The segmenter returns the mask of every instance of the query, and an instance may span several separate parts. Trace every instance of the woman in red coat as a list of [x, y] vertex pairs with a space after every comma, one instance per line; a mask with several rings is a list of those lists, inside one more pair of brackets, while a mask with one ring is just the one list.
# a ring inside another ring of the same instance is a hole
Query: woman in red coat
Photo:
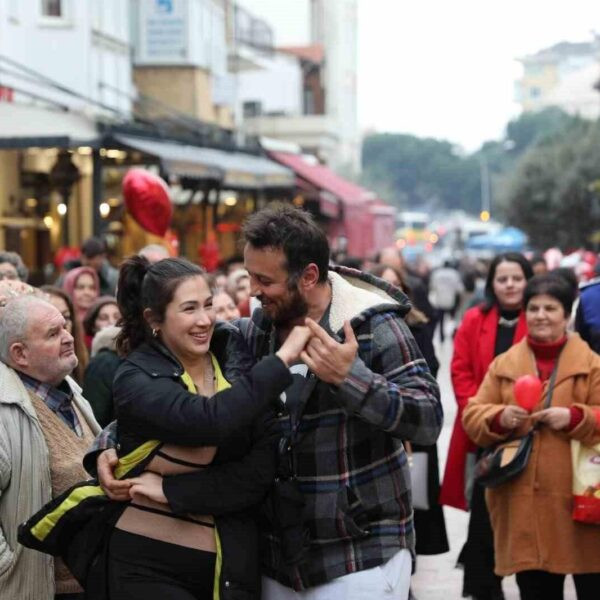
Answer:
[[[507, 253], [496, 256], [491, 263], [485, 287], [486, 302], [467, 311], [456, 333], [451, 368], [451, 375], [458, 410], [450, 443], [448, 456], [439, 503], [464, 510], [470, 509], [465, 494], [467, 457], [470, 452], [473, 457], [477, 449], [468, 438], [461, 424], [462, 412], [470, 397], [475, 395], [493, 359], [499, 354], [507, 350], [526, 335], [525, 315], [522, 309], [523, 292], [527, 281], [532, 275], [531, 265], [520, 253]], [[471, 516], [467, 541], [459, 559], [465, 565], [463, 594], [471, 595], [478, 600], [495, 600], [503, 597], [499, 578], [494, 575], [493, 539], [482, 488], [476, 485], [471, 498]]]

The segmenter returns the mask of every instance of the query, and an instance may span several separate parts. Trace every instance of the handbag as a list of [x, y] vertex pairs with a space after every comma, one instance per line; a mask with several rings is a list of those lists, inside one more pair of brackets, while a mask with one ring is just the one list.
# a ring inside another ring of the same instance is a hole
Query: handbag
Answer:
[[[513, 479], [524, 471], [528, 463], [533, 446], [534, 436], [539, 424], [536, 424], [528, 434], [520, 438], [511, 438], [484, 450], [475, 466], [475, 478], [478, 483], [486, 487], [495, 488]], [[558, 361], [551, 376], [543, 408], [544, 410], [550, 406], [557, 373]]]
[[571, 450], [573, 481], [572, 485], [573, 495], [573, 502], [572, 517], [574, 521], [590, 524], [600, 524], [600, 443], [593, 446], [587, 446], [576, 440], [571, 440]]
[[426, 452], [413, 452], [412, 445], [408, 442], [404, 442], [405, 449], [407, 454], [411, 478], [411, 485], [412, 505], [414, 509], [423, 510], [429, 510], [430, 508], [428, 489], [429, 474], [428, 465], [428, 456]]

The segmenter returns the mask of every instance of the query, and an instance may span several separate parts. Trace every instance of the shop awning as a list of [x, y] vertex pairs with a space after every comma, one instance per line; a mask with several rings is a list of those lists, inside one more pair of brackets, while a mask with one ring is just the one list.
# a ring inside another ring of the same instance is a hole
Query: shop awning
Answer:
[[[374, 193], [339, 176], [326, 166], [314, 163], [299, 154], [272, 151], [268, 154], [279, 163], [293, 169], [300, 181], [306, 181], [319, 191], [319, 205], [321, 214], [331, 217], [337, 225], [332, 229], [334, 236], [344, 235], [347, 239], [347, 250], [350, 255], [358, 257], [368, 257], [381, 247], [393, 243], [395, 209], [378, 200]], [[340, 223], [340, 213], [342, 218]]]
[[13, 148], [42, 147], [72, 147], [92, 144], [98, 139], [99, 135], [94, 121], [80, 114], [74, 112], [51, 109], [15, 103], [0, 103], [0, 148], [8, 149]]
[[220, 181], [222, 186], [229, 189], [256, 189], [290, 187], [294, 187], [294, 175], [292, 171], [266, 158], [239, 152], [228, 152], [173, 142], [143, 138], [115, 133], [112, 137], [121, 144], [159, 158], [164, 168], [168, 173], [184, 177], [203, 179], [214, 179]]
[[[314, 164], [305, 159], [302, 155], [285, 152], [269, 152], [270, 156], [279, 163], [292, 169], [298, 177], [307, 181], [321, 191], [319, 199], [323, 214], [334, 217], [338, 216], [340, 205], [348, 207], [364, 205], [368, 201], [374, 198], [373, 193], [339, 176], [326, 166], [319, 164]], [[337, 209], [333, 208], [335, 202], [339, 203]]]

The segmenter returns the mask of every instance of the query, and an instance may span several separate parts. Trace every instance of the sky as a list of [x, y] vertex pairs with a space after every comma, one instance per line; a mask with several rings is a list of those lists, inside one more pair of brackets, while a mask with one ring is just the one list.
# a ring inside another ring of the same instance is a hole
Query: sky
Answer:
[[[469, 151], [476, 150], [485, 140], [501, 138], [507, 121], [520, 113], [515, 100], [515, 83], [521, 72], [518, 58], [561, 41], [590, 41], [594, 29], [600, 33], [600, 3], [595, 0], [505, 0], [501, 2], [486, 0], [358, 0], [358, 118], [361, 131], [398, 132], [449, 140]], [[277, 45], [309, 43], [308, 0], [237, 0], [255, 13], [274, 25]]]

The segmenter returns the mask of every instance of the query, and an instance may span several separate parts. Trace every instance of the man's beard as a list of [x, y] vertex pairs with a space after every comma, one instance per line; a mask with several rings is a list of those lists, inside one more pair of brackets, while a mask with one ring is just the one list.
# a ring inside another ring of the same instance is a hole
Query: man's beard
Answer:
[[299, 292], [297, 288], [290, 289], [290, 295], [283, 304], [272, 304], [272, 309], [269, 315], [275, 324], [275, 325], [282, 326], [307, 315], [308, 311], [308, 305]]

